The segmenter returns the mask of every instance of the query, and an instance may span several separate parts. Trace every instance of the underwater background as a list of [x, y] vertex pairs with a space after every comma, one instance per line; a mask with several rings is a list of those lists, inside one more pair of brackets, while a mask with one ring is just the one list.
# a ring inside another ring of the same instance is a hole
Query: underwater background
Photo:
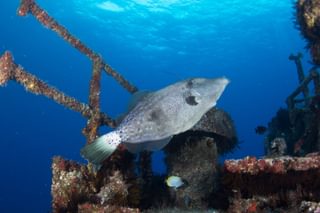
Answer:
[[[36, 0], [48, 13], [91, 48], [102, 55], [108, 63], [140, 89], [155, 90], [182, 79], [193, 77], [214, 77], [225, 76], [232, 80], [216, 106], [230, 113], [235, 123], [240, 143], [239, 148], [234, 153], [222, 156], [221, 160], [228, 158], [239, 158], [249, 155], [262, 156], [264, 152], [263, 136], [256, 135], [254, 130], [257, 125], [266, 125], [281, 106], [285, 106], [285, 100], [298, 84], [295, 64], [287, 58], [292, 53], [303, 52], [303, 65], [306, 71], [311, 65], [307, 62], [311, 59], [305, 51], [306, 42], [302, 38], [294, 23], [293, 7], [294, 1], [284, 0], [226, 0], [222, 1], [202, 0], [143, 0], [119, 1], [84, 0], [54, 1]], [[85, 163], [78, 152], [85, 143], [85, 138], [80, 132], [87, 122], [80, 115], [60, 106], [47, 98], [26, 92], [24, 88], [13, 82], [9, 82], [7, 86], [0, 89], [0, 123], [1, 141], [0, 158], [1, 165], [0, 188], [0, 212], [45, 212], [50, 211], [51, 158], [57, 155]], [[87, 102], [92, 65], [88, 59], [51, 31], [45, 28], [32, 17], [20, 17], [15, 14], [19, 5], [19, 0], [0, 1], [0, 54], [7, 50], [11, 51], [16, 63], [20, 64], [27, 70], [51, 85], [82, 101]], [[102, 110], [115, 117], [125, 111], [130, 94], [122, 88], [109, 76], [103, 75]], [[161, 160], [163, 155], [157, 152], [154, 156], [153, 168], [159, 173], [165, 173], [165, 167]], [[109, 131], [106, 127], [101, 132]]]

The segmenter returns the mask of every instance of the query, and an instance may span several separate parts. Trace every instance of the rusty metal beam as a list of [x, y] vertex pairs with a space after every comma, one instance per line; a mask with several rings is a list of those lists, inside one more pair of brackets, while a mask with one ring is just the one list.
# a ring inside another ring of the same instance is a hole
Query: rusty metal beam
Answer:
[[[83, 116], [87, 118], [91, 118], [95, 111], [91, 107], [84, 103], [80, 102], [74, 98], [65, 94], [52, 86], [49, 85], [35, 76], [31, 74], [26, 71], [20, 66], [14, 63], [13, 58], [10, 52], [5, 52], [0, 58], [0, 86], [5, 86], [9, 80], [15, 81], [23, 86], [28, 91], [34, 94], [39, 95], [43, 95], [68, 108], [74, 111], [78, 112]], [[99, 124], [107, 125], [115, 128], [115, 121], [107, 115], [99, 112]]]

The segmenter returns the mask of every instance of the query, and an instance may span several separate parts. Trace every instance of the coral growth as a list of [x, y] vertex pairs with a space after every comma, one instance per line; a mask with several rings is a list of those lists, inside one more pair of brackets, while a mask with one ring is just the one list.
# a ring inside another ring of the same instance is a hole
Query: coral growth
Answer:
[[109, 176], [109, 182], [105, 185], [101, 187], [99, 192], [96, 196], [100, 199], [100, 204], [103, 205], [109, 203], [117, 203], [122, 206], [126, 205], [128, 201], [127, 200], [128, 194], [129, 194], [128, 190], [128, 186], [125, 183], [122, 176], [119, 171], [116, 171], [113, 175]]
[[317, 153], [312, 153], [304, 157], [293, 157], [287, 156], [276, 158], [270, 158], [258, 159], [254, 157], [247, 157], [243, 159], [239, 160], [226, 160], [224, 165], [226, 172], [233, 174], [243, 174], [256, 175], [260, 173], [281, 174], [286, 174], [291, 175], [291, 172], [303, 172], [311, 170], [320, 170], [320, 155]]
[[[75, 212], [79, 210], [78, 208], [82, 205], [83, 213], [86, 205], [92, 205], [101, 208], [105, 208], [109, 206], [130, 206], [129, 198], [131, 180], [118, 170], [111, 170], [110, 168], [106, 168], [110, 174], [104, 178], [100, 172], [95, 172], [91, 166], [78, 165], [76, 162], [65, 160], [59, 157], [55, 157], [53, 160], [52, 169], [53, 174], [51, 191], [52, 195], [52, 206], [53, 212]], [[136, 210], [132, 212], [138, 212]]]
[[252, 197], [254, 198], [246, 199], [231, 199], [231, 203], [230, 208], [225, 212], [232, 213], [265, 213], [276, 212], [283, 213], [287, 212], [294, 213], [298, 212], [301, 213], [319, 213], [320, 209], [319, 206], [320, 204], [315, 202], [305, 201], [299, 202], [301, 203], [296, 203], [296, 200], [291, 200], [291, 203], [288, 203], [288, 206], [280, 205], [280, 200], [278, 200], [272, 196], [265, 197], [257, 196]]
[[7, 52], [1, 56], [0, 61], [0, 86], [4, 86], [12, 77], [12, 70], [15, 69], [15, 66], [12, 61], [13, 61], [12, 58], [11, 54], [8, 52]]
[[[268, 212], [271, 210], [275, 211], [276, 209], [281, 212], [291, 212], [295, 209], [299, 208], [299, 206], [303, 206], [305, 201], [320, 201], [320, 183], [319, 179], [320, 169], [320, 156], [317, 152], [306, 157], [285, 157], [262, 159], [257, 159], [253, 157], [249, 157], [239, 160], [227, 160], [224, 165], [223, 182], [224, 188], [228, 190], [229, 197], [233, 197], [230, 204], [229, 209], [240, 209], [240, 212], [248, 212], [249, 207], [256, 210], [255, 212]], [[314, 212], [312, 211], [298, 211], [301, 212]]]
[[87, 167], [78, 165], [77, 163], [70, 161], [66, 161], [59, 157], [55, 157], [53, 160], [52, 169], [53, 175], [52, 180], [51, 191], [53, 199], [52, 204], [53, 212], [60, 212], [73, 211], [73, 212], [77, 210], [77, 205], [86, 201], [90, 199], [88, 195], [93, 194], [97, 191], [92, 181], [96, 178], [94, 173], [90, 173]]
[[278, 137], [274, 139], [270, 142], [270, 147], [268, 147], [267, 153], [268, 157], [277, 157], [285, 155], [287, 152], [287, 143], [285, 139], [281, 137]]
[[307, 201], [303, 201], [300, 206], [299, 211], [299, 212], [304, 213], [320, 213], [320, 203], [313, 202]]
[[[309, 75], [305, 77], [302, 68], [299, 53], [298, 56], [290, 55], [289, 59], [294, 60], [296, 64], [300, 83], [296, 89], [289, 95], [286, 101], [289, 109], [279, 109], [276, 115], [268, 125], [268, 134], [265, 141], [265, 151], [268, 156], [277, 156], [285, 154], [299, 156], [303, 156], [308, 153], [318, 151], [320, 151], [320, 112], [319, 108], [320, 102], [320, 79], [318, 71], [314, 68], [311, 69]], [[309, 83], [313, 83], [314, 91], [313, 97], [309, 95]], [[303, 94], [303, 99], [298, 99], [300, 94]]]
[[320, 64], [320, 0], [299, 0], [296, 4], [296, 19], [302, 34], [307, 40], [309, 42], [308, 46], [313, 59], [313, 62], [318, 65]]
[[78, 206], [78, 213], [139, 213], [140, 211], [139, 209], [123, 207], [116, 206], [110, 205], [103, 206], [98, 204], [92, 204], [86, 203]]
[[[320, 155], [317, 153], [311, 154], [306, 157], [288, 157], [290, 156], [275, 158], [257, 159], [254, 157], [247, 157], [241, 160], [226, 160], [224, 166], [224, 184], [227, 189], [239, 191], [243, 195], [247, 197], [254, 195], [276, 194], [281, 197], [284, 192], [294, 191], [301, 196], [310, 199], [320, 199], [320, 195], [319, 191], [320, 187], [320, 182], [318, 177], [320, 172]], [[281, 193], [279, 190], [281, 187]]]

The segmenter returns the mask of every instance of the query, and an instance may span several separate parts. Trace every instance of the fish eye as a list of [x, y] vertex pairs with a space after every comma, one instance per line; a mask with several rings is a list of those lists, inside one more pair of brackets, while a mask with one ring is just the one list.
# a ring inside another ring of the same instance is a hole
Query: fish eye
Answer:
[[191, 95], [189, 97], [188, 95], [185, 99], [186, 103], [192, 106], [198, 105], [198, 102], [196, 101], [196, 97]]

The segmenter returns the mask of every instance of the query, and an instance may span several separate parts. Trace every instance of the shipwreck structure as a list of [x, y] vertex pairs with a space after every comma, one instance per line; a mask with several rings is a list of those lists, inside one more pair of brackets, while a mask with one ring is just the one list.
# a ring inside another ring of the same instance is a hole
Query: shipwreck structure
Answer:
[[[267, 157], [260, 159], [249, 157], [238, 160], [226, 160], [222, 166], [217, 163], [218, 154], [229, 152], [237, 147], [237, 135], [231, 118], [227, 113], [219, 109], [214, 108], [205, 115], [193, 129], [174, 137], [172, 142], [165, 149], [168, 174], [181, 176], [188, 182], [187, 186], [176, 191], [164, 185], [164, 176], [155, 175], [152, 170], [151, 152], [143, 152], [136, 156], [120, 148], [109, 158], [104, 163], [98, 171], [91, 165], [82, 165], [58, 156], [53, 158], [52, 169], [52, 184], [51, 188], [53, 212], [142, 212], [203, 212], [209, 209], [219, 212], [248, 212], [320, 212], [320, 94], [319, 75], [316, 67], [320, 64], [319, 14], [320, 0], [299, 0], [296, 4], [297, 20], [303, 35], [308, 41], [315, 66], [310, 71], [305, 77], [301, 63], [301, 54], [288, 57], [298, 66], [299, 86], [287, 99], [288, 109], [281, 109], [268, 125], [268, 134], [265, 143]], [[87, 104], [67, 95], [34, 76], [15, 63], [10, 52], [4, 52], [0, 58], [0, 86], [4, 86], [10, 81], [14, 81], [25, 87], [27, 91], [39, 95], [43, 95], [72, 110], [78, 112], [88, 120], [87, 125], [82, 131], [89, 144], [97, 137], [99, 126], [106, 125], [113, 128], [117, 126], [115, 120], [100, 110], [100, 92], [101, 76], [103, 71], [113, 78], [131, 94], [139, 90], [115, 70], [98, 54], [89, 48], [55, 20], [33, 0], [21, 0], [17, 15], [24, 16], [31, 14], [45, 27], [57, 33], [60, 37], [89, 58], [92, 62], [92, 75], [89, 85], [90, 92]], [[313, 83], [314, 90], [310, 91], [309, 83]]]
[[[112, 156], [105, 161], [101, 168], [97, 171], [90, 165], [80, 165], [75, 162], [58, 157], [53, 157], [52, 170], [52, 212], [139, 212], [140, 210], [153, 208], [165, 205], [175, 207], [177, 201], [164, 184], [164, 177], [154, 175], [151, 166], [151, 152], [143, 152], [139, 154], [137, 163], [135, 163], [136, 157], [120, 147]], [[92, 75], [89, 85], [89, 91], [88, 104], [83, 103], [48, 84], [44, 81], [31, 74], [15, 62], [11, 53], [7, 51], [0, 58], [0, 86], [4, 86], [10, 81], [14, 81], [20, 84], [28, 91], [37, 95], [43, 95], [64, 106], [79, 113], [89, 121], [82, 131], [89, 144], [97, 137], [99, 126], [105, 125], [113, 128], [117, 125], [116, 121], [100, 109], [100, 94], [101, 76], [103, 72], [114, 78], [120, 85], [131, 94], [139, 90], [115, 70], [98, 54], [89, 48], [55, 20], [33, 0], [21, 0], [17, 15], [24, 16], [29, 14], [36, 18], [43, 26], [51, 30], [91, 60], [92, 64]], [[200, 155], [196, 158], [205, 164], [207, 156], [212, 156], [212, 160], [203, 171], [209, 179], [204, 183], [199, 185], [197, 190], [189, 190], [189, 202], [184, 207], [204, 208], [208, 206], [203, 199], [209, 199], [214, 187], [207, 189], [205, 185], [214, 180], [216, 173], [216, 161], [218, 152], [222, 153], [227, 152], [236, 147], [237, 141], [234, 125], [229, 115], [221, 110], [214, 108], [191, 130], [186, 134], [173, 138], [180, 144], [180, 148], [166, 149], [168, 159], [172, 158], [179, 151], [184, 150], [192, 144], [190, 140], [201, 140], [199, 148], [208, 154]], [[176, 164], [170, 164], [170, 171], [175, 172], [180, 167], [189, 162], [181, 162]], [[158, 190], [157, 196], [154, 196], [153, 190]], [[205, 188], [207, 194], [200, 195]], [[190, 184], [195, 177], [190, 176]], [[217, 117], [220, 123], [214, 121]], [[189, 151], [187, 155], [193, 154]]]

